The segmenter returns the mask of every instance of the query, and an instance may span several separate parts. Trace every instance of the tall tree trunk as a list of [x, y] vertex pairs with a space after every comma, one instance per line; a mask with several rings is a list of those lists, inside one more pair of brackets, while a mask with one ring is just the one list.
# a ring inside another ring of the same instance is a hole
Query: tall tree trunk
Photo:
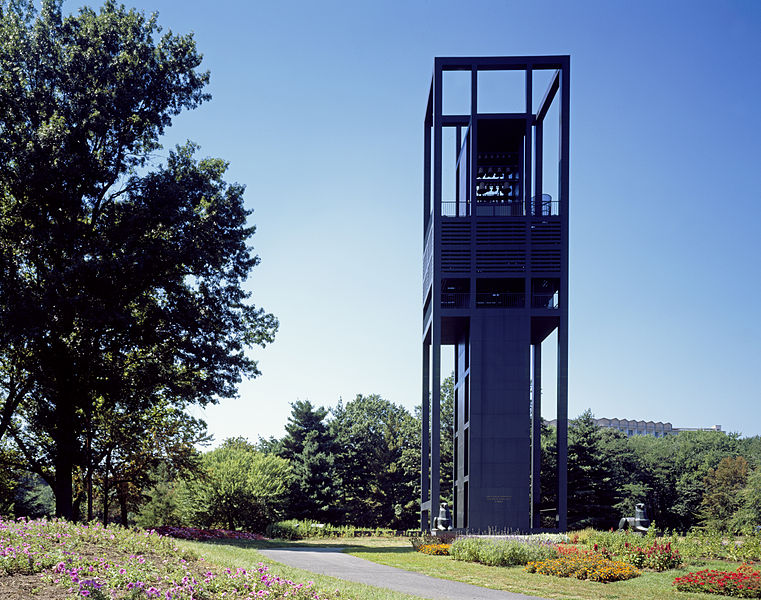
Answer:
[[92, 432], [91, 428], [92, 424], [92, 410], [90, 405], [88, 404], [86, 431], [86, 483], [87, 505], [87, 523], [91, 522], [93, 518], [93, 487], [92, 478], [93, 474], [92, 445]]
[[74, 520], [73, 505], [73, 472], [76, 444], [74, 410], [73, 402], [69, 402], [70, 396], [62, 394], [58, 399], [55, 409], [55, 416], [56, 420], [54, 440], [55, 444], [55, 485], [54, 490], [56, 501], [55, 515], [69, 520]]
[[118, 492], [118, 498], [120, 506], [121, 519], [121, 523], [124, 527], [128, 527], [128, 501], [126, 488], [128, 484], [123, 483], [119, 485]]
[[111, 450], [109, 449], [106, 455], [105, 463], [103, 487], [103, 522], [104, 526], [108, 526], [109, 497], [109, 475], [111, 463]]

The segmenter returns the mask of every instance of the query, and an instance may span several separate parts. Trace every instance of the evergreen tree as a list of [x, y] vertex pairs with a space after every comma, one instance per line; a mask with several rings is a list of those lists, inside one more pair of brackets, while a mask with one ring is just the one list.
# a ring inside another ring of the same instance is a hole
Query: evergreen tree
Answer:
[[617, 524], [617, 514], [613, 506], [618, 502], [610, 465], [603, 451], [603, 432], [595, 423], [592, 413], [588, 410], [570, 423], [568, 446], [568, 526], [571, 530], [587, 527], [608, 528]]
[[542, 418], [541, 429], [541, 458], [540, 481], [540, 527], [554, 528], [558, 525], [555, 519], [558, 505], [557, 492], [557, 429], [549, 424]]
[[291, 412], [286, 427], [286, 434], [277, 444], [271, 443], [277, 454], [290, 462], [293, 472], [294, 481], [288, 501], [289, 514], [294, 517], [332, 522], [338, 517], [337, 504], [337, 490], [339, 486], [335, 466], [335, 442], [326, 422], [328, 411], [322, 407], [316, 408], [308, 401], [298, 401], [291, 404]]
[[448, 503], [450, 510], [453, 506], [454, 466], [454, 373], [442, 381], [440, 403], [440, 501]]

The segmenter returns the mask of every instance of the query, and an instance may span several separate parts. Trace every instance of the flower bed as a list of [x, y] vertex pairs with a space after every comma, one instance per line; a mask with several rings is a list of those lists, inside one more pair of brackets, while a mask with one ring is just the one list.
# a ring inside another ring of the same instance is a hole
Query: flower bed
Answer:
[[628, 531], [623, 532], [613, 531], [605, 532], [586, 529], [571, 536], [587, 547], [591, 547], [595, 544], [606, 548], [613, 554], [618, 556], [624, 554], [625, 545], [648, 547], [657, 541], [663, 546], [667, 545], [684, 560], [701, 559], [725, 559], [749, 562], [761, 560], [761, 530], [750, 528], [745, 529], [740, 537], [708, 530], [694, 530], [686, 535], [666, 534], [656, 538], [656, 532], [653, 526], [645, 537]]
[[178, 527], [162, 526], [153, 530], [160, 535], [189, 540], [198, 541], [205, 541], [222, 539], [255, 540], [263, 540], [267, 538], [259, 534], [247, 532], [226, 530], [222, 529], [203, 529], [187, 527]]
[[699, 592], [744, 598], [761, 598], [761, 571], [756, 570], [748, 564], [743, 564], [735, 571], [727, 571], [705, 570], [692, 573], [676, 578], [673, 583], [677, 590], [688, 592]]
[[654, 542], [648, 546], [642, 547], [627, 543], [622, 551], [617, 557], [624, 561], [629, 563], [638, 568], [646, 568], [658, 571], [663, 571], [678, 568], [683, 562], [678, 550], [673, 550], [669, 541], [664, 544]]
[[63, 589], [62, 594], [87, 597], [97, 600], [140, 600], [154, 598], [165, 600], [218, 599], [232, 600], [267, 597], [271, 600], [286, 598], [290, 600], [333, 600], [337, 594], [323, 594], [312, 589], [311, 582], [299, 583], [269, 574], [267, 567], [261, 563], [251, 570], [221, 568], [207, 563], [193, 553], [181, 550], [172, 539], [153, 532], [132, 531], [119, 527], [77, 525], [60, 520], [12, 521], [0, 520], [0, 576], [8, 581], [17, 576], [40, 576], [40, 589]]
[[416, 551], [422, 552], [421, 548], [428, 546], [435, 546], [444, 545], [448, 546], [447, 550], [449, 550], [454, 540], [457, 539], [457, 535], [450, 532], [445, 532], [436, 536], [429, 534], [427, 534], [409, 537], [411, 544]]
[[439, 555], [448, 556], [452, 544], [438, 543], [431, 544], [423, 544], [418, 547], [417, 551], [425, 554], [434, 555]]
[[560, 546], [558, 550], [558, 557], [540, 561], [529, 562], [524, 569], [529, 572], [558, 577], [570, 577], [604, 583], [630, 579], [640, 575], [640, 571], [630, 564], [607, 558], [600, 552], [580, 550], [571, 546]]

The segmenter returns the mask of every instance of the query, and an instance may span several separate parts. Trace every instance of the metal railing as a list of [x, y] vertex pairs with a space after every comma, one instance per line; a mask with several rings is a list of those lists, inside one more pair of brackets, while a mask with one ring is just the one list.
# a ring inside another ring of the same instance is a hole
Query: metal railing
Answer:
[[525, 216], [524, 206], [522, 201], [515, 201], [511, 202], [478, 202], [476, 205], [476, 214], [479, 216], [505, 216], [509, 217], [513, 216], [518, 217]]
[[441, 201], [441, 215], [445, 217], [465, 217], [470, 215], [469, 203], [462, 201], [458, 202], [454, 201]]
[[558, 309], [559, 307], [558, 293], [534, 293], [532, 296], [532, 307], [535, 308]]
[[534, 216], [559, 216], [559, 202], [556, 200], [552, 200], [552, 197], [548, 194], [540, 194], [542, 195], [532, 197], [530, 201], [530, 213]]
[[441, 308], [468, 308], [470, 301], [470, 294], [466, 292], [441, 292]]
[[476, 307], [519, 308], [525, 307], [525, 294], [521, 292], [520, 293], [512, 292], [487, 292], [485, 293], [476, 293]]
[[[475, 214], [478, 216], [492, 216], [505, 217], [516, 216], [518, 217], [525, 216], [524, 206], [521, 201], [509, 202], [479, 202], [475, 203]], [[452, 202], [441, 202], [441, 214], [445, 217], [466, 217], [471, 215], [471, 204], [464, 202]]]
[[[476, 216], [517, 217], [526, 216], [526, 210], [530, 216], [559, 216], [559, 202], [547, 194], [530, 198], [526, 207], [521, 200], [509, 201], [478, 201], [474, 204]], [[471, 215], [473, 204], [465, 201], [441, 201], [441, 215], [445, 217], [466, 217]]]

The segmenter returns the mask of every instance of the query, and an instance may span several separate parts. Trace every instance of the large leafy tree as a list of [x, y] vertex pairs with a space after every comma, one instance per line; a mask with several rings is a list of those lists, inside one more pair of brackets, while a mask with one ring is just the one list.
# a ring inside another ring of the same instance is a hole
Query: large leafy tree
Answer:
[[716, 468], [710, 470], [704, 480], [705, 490], [701, 504], [701, 514], [704, 524], [711, 528], [724, 531], [729, 528], [733, 516], [743, 505], [743, 491], [748, 479], [748, 462], [741, 456], [735, 457], [726, 457], [720, 461]]
[[255, 446], [241, 438], [226, 439], [220, 447], [202, 455], [203, 476], [188, 483], [187, 500], [195, 513], [194, 520], [208, 527], [244, 528], [250, 531], [263, 532], [267, 524], [284, 517], [282, 508], [292, 481], [291, 469], [288, 461], [274, 455], [260, 453]]
[[415, 495], [415, 484], [419, 477], [419, 462], [416, 468], [406, 458], [412, 450], [419, 452], [419, 440], [408, 434], [419, 425], [404, 407], [395, 404], [377, 395], [357, 395], [354, 400], [333, 410], [334, 418], [331, 425], [335, 433], [338, 448], [337, 463], [342, 486], [339, 498], [346, 522], [361, 526], [409, 528], [417, 522], [418, 499]]
[[757, 468], [748, 474], [746, 485], [741, 492], [740, 506], [730, 520], [729, 527], [735, 530], [741, 530], [748, 527], [754, 528], [761, 525], [761, 468]]
[[739, 441], [737, 435], [711, 431], [688, 431], [659, 438], [651, 436], [633, 436], [627, 441], [637, 456], [640, 467], [636, 477], [649, 487], [648, 506], [653, 508], [650, 514], [659, 527], [684, 530], [697, 525], [705, 489], [705, 480], [711, 469], [715, 469], [724, 457], [738, 455]]
[[[209, 99], [204, 90], [209, 74], [198, 70], [201, 58], [190, 35], [161, 34], [156, 19], [107, 1], [98, 12], [86, 7], [64, 19], [60, 0], [44, 0], [38, 13], [30, 0], [0, 0], [0, 211], [0, 383], [4, 390], [0, 426], [7, 422], [17, 439], [40, 440], [50, 445], [52, 464], [39, 466], [55, 490], [57, 515], [72, 518], [73, 471], [85, 461], [84, 433], [99, 402], [137, 412], [164, 400], [181, 408], [190, 403], [205, 404], [235, 393], [240, 376], [258, 374], [256, 363], [244, 352], [248, 346], [272, 340], [278, 322], [250, 302], [242, 284], [258, 260], [246, 244], [254, 229], [247, 226], [241, 186], [224, 181], [226, 163], [217, 159], [197, 160], [192, 143], [169, 153], [166, 164], [154, 165], [152, 155], [172, 117]], [[9, 409], [24, 417], [6, 420]]]

